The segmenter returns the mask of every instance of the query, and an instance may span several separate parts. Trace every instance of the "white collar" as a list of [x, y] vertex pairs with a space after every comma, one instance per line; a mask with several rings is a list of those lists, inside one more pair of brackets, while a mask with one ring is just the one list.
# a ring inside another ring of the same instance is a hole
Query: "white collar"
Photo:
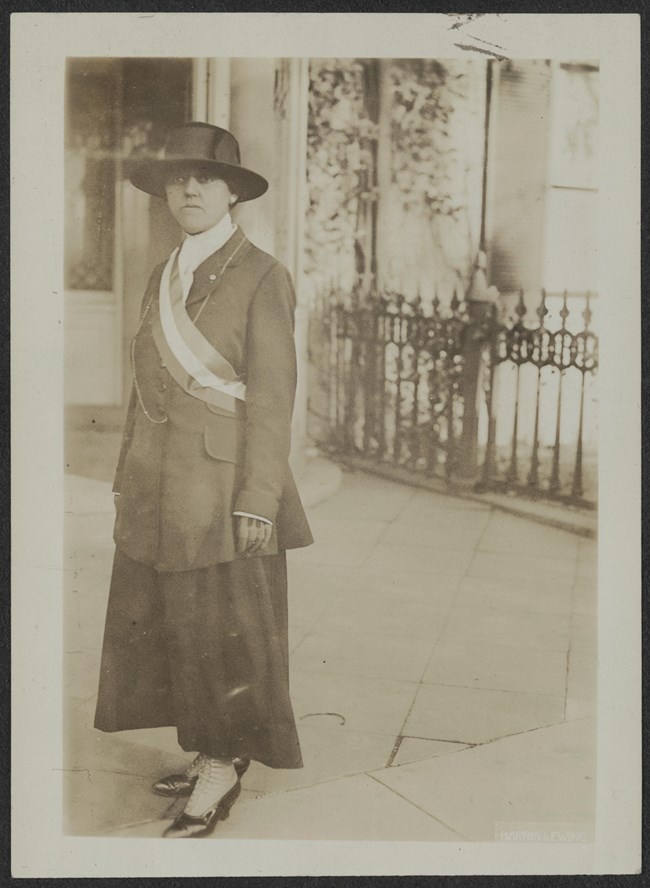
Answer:
[[230, 214], [228, 212], [216, 225], [195, 235], [186, 235], [178, 255], [179, 269], [181, 276], [192, 275], [196, 269], [211, 255], [223, 246], [236, 231], [237, 226], [233, 224]]

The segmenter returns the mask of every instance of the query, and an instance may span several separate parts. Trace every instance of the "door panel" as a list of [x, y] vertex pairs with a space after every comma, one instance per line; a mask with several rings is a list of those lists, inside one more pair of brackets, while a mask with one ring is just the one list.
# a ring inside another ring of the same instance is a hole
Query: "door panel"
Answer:
[[188, 119], [191, 95], [191, 59], [127, 59], [68, 59], [66, 89], [65, 168], [65, 400], [68, 405], [94, 407], [123, 406], [130, 387], [129, 342], [135, 331], [144, 286], [153, 265], [168, 248], [171, 237], [168, 224], [156, 221], [167, 212], [162, 202], [136, 190], [127, 179], [134, 165], [144, 158], [157, 155], [163, 144], [167, 129]]

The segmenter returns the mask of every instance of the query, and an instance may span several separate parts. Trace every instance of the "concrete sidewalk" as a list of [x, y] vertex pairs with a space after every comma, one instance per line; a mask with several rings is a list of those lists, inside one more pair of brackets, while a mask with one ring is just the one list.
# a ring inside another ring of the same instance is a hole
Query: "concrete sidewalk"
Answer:
[[[444, 841], [493, 841], [500, 833], [534, 824], [589, 833], [594, 820], [595, 772], [596, 584], [594, 542], [471, 502], [356, 473], [345, 473], [337, 491], [309, 509], [316, 545], [290, 553], [290, 598], [291, 690], [306, 765], [301, 771], [274, 771], [254, 762], [244, 779], [242, 797], [213, 838], [348, 839]], [[103, 624], [112, 556], [112, 497], [108, 483], [68, 475], [68, 587], [66, 591], [65, 687], [67, 699], [66, 824], [68, 833], [158, 837], [179, 806], [149, 793], [150, 782], [161, 774], [181, 768], [191, 757], [178, 749], [173, 728], [105, 735], [92, 729]], [[313, 489], [332, 494], [339, 477], [324, 474]]]

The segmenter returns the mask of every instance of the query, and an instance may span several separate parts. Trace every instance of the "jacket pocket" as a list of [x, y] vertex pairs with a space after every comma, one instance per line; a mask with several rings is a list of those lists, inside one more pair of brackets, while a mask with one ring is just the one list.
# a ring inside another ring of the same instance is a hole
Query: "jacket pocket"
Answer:
[[208, 402], [205, 402], [207, 409], [213, 414], [229, 418], [233, 418], [232, 412], [216, 405], [212, 404]]
[[205, 451], [211, 458], [236, 464], [243, 463], [244, 452], [243, 429], [242, 424], [231, 415], [215, 414], [213, 420], [204, 427], [204, 443]]

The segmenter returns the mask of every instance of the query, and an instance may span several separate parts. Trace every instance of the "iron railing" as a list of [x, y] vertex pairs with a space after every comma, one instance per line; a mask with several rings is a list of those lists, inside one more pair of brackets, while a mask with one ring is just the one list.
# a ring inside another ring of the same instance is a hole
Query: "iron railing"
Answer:
[[396, 467], [413, 473], [474, 485], [477, 489], [509, 491], [591, 506], [596, 502], [595, 399], [594, 381], [598, 365], [598, 339], [591, 329], [593, 297], [589, 294], [544, 294], [533, 313], [520, 292], [510, 317], [491, 303], [467, 302], [457, 296], [444, 309], [436, 299], [429, 307], [395, 293], [362, 295], [356, 291], [344, 297], [329, 293], [320, 299], [310, 318], [310, 434], [336, 453]]

